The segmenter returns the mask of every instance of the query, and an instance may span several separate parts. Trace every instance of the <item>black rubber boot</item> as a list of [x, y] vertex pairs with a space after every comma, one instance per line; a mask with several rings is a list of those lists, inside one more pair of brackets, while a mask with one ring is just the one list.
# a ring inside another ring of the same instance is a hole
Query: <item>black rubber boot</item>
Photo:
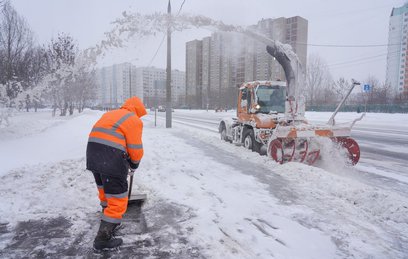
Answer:
[[120, 224], [111, 223], [101, 220], [100, 226], [96, 237], [94, 241], [94, 245], [93, 245], [95, 250], [99, 250], [110, 249], [115, 248], [119, 246], [123, 243], [123, 240], [119, 238], [115, 238], [114, 236], [114, 232], [115, 228]]
[[113, 236], [115, 236], [119, 233], [120, 233], [121, 230], [124, 229], [124, 225], [122, 224], [115, 224], [115, 228], [114, 226], [112, 233], [113, 233]]

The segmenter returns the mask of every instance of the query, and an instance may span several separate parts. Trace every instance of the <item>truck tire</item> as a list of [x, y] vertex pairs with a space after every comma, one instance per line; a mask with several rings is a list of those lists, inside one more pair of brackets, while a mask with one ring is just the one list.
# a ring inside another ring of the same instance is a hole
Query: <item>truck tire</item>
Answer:
[[254, 132], [253, 129], [244, 129], [243, 136], [243, 143], [244, 147], [253, 151], [259, 153], [260, 151], [261, 144], [256, 141], [254, 136]]
[[222, 122], [220, 126], [220, 136], [221, 140], [223, 140], [227, 142], [231, 142], [228, 138], [226, 134], [227, 134], [226, 129], [226, 127], [224, 123]]
[[221, 130], [220, 136], [221, 138], [221, 140], [228, 141], [226, 134], [226, 129], [224, 126]]

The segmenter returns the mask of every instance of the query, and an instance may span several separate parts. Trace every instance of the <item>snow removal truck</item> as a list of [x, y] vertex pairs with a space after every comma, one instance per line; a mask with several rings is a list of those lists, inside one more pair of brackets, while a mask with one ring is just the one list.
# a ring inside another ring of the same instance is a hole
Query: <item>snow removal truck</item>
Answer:
[[328, 139], [336, 144], [339, 148], [344, 150], [351, 164], [355, 165], [360, 159], [360, 148], [356, 141], [350, 137], [351, 129], [357, 120], [361, 120], [364, 114], [350, 123], [336, 124], [334, 118], [355, 85], [360, 84], [353, 80], [353, 85], [337, 107], [327, 124], [321, 125], [310, 124], [305, 118], [305, 101], [301, 94], [304, 86], [304, 74], [297, 56], [288, 45], [284, 45], [280, 43], [250, 32], [250, 36], [257, 38], [267, 45], [267, 52], [275, 58], [282, 66], [286, 77], [286, 82], [280, 81], [258, 81], [243, 83], [239, 88], [237, 107], [237, 117], [223, 119], [219, 125], [219, 130], [222, 140], [228, 141], [260, 153], [266, 154], [278, 163], [283, 163], [292, 161], [303, 162], [311, 165], [317, 161], [321, 155], [321, 143]]

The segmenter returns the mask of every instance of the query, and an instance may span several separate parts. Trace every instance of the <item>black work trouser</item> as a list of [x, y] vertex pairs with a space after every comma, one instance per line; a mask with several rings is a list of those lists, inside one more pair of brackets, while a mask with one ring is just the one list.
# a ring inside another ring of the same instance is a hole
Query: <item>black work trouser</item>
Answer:
[[102, 220], [112, 223], [120, 223], [122, 219], [123, 215], [127, 211], [128, 197], [128, 191], [127, 174], [122, 177], [115, 177], [93, 172], [93, 173], [98, 190], [99, 194], [100, 204], [105, 208], [103, 213]]

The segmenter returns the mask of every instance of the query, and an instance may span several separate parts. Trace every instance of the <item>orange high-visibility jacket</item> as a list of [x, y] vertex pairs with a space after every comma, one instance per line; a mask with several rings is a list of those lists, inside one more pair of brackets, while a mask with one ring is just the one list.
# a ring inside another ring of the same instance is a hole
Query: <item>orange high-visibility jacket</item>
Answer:
[[[136, 97], [132, 97], [126, 101], [120, 109], [114, 110], [106, 113], [97, 121], [89, 135], [87, 154], [87, 168], [92, 171], [96, 171], [102, 173], [109, 173], [113, 171], [117, 171], [124, 166], [119, 164], [118, 161], [127, 161], [131, 164], [138, 165], [143, 156], [142, 134], [143, 124], [140, 118], [146, 114], [146, 110], [140, 99]], [[99, 146], [95, 149], [95, 144], [90, 143], [97, 143], [106, 147]], [[106, 171], [103, 167], [104, 163], [106, 166]], [[111, 148], [107, 149], [106, 146]]]

